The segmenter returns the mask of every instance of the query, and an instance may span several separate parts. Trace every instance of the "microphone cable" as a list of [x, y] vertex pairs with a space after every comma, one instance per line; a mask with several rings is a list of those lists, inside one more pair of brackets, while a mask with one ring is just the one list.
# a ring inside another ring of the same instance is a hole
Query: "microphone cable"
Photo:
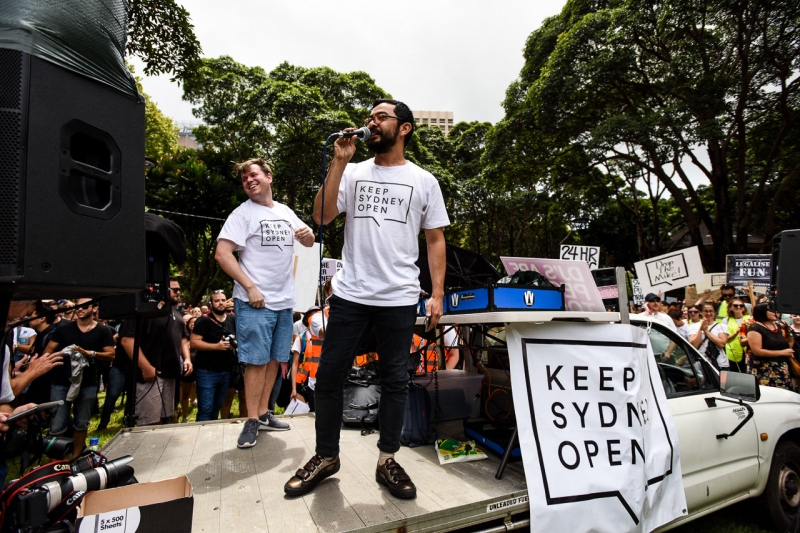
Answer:
[[[320, 241], [319, 259], [318, 292], [322, 317], [322, 330], [326, 332], [326, 318], [325, 310], [326, 296], [324, 293], [324, 286], [322, 273], [324, 253], [323, 251], [325, 223], [324, 214], [326, 178], [327, 148], [330, 143], [331, 139], [338, 138], [336, 133], [327, 136], [323, 149], [321, 172], [321, 192], [322, 196], [320, 220], [319, 231], [319, 243]], [[312, 325], [309, 322], [309, 330]]]

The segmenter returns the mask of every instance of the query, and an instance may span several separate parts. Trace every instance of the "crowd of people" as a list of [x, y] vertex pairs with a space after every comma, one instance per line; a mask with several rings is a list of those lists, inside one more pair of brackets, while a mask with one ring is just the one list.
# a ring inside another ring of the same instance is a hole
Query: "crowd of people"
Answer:
[[644, 309], [632, 304], [631, 311], [656, 320], [673, 329], [709, 359], [718, 369], [756, 375], [761, 385], [799, 391], [800, 387], [800, 314], [782, 315], [775, 312], [768, 296], [756, 294], [752, 284], [738, 294], [733, 286], [725, 285], [720, 288], [720, 300], [714, 301], [709, 299], [710, 291], [703, 293], [698, 300], [690, 304], [677, 300], [669, 302], [663, 301], [660, 294], [650, 293], [646, 295]]

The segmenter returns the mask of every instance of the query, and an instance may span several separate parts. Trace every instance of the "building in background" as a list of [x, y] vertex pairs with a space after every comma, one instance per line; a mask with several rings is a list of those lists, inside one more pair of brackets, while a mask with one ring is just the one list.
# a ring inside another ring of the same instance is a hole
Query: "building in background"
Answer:
[[454, 124], [454, 119], [453, 112], [447, 111], [424, 111], [414, 110], [413, 113], [417, 125], [421, 125], [424, 124], [439, 127], [445, 135], [448, 135], [450, 130]]
[[202, 123], [183, 123], [179, 124], [179, 136], [178, 143], [182, 148], [198, 149], [199, 145], [193, 132], [193, 129]]

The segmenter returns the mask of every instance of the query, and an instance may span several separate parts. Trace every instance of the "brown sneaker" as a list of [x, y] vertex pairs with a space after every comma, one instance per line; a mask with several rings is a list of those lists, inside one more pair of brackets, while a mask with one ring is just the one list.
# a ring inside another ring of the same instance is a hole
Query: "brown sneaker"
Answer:
[[318, 455], [314, 455], [304, 467], [298, 470], [295, 475], [284, 485], [284, 492], [290, 496], [301, 496], [309, 492], [322, 480], [338, 472], [340, 468], [340, 458], [337, 456], [334, 462], [322, 467], [324, 459]]
[[376, 481], [386, 487], [394, 497], [404, 499], [410, 499], [416, 497], [416, 487], [404, 470], [394, 459], [387, 459], [384, 464], [377, 467], [376, 474]]

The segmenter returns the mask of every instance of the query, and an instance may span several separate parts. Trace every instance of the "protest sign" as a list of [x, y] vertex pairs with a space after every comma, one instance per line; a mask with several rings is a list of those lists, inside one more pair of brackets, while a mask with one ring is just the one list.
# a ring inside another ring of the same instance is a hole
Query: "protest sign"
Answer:
[[649, 532], [687, 513], [676, 428], [672, 419], [647, 332], [637, 327], [621, 324], [602, 324], [584, 325], [551, 322], [544, 324], [511, 324], [506, 328], [512, 380], [512, 392], [530, 504], [531, 521], [541, 531], [570, 531]]
[[619, 295], [618, 285], [611, 285], [609, 286], [602, 286], [598, 287], [598, 290], [602, 299], [618, 299]]
[[632, 279], [631, 282], [633, 297], [633, 303], [639, 306], [645, 306], [644, 294], [641, 289], [641, 285], [638, 279]]
[[508, 274], [512, 275], [519, 270], [524, 271], [534, 271], [539, 273], [557, 286], [565, 285], [564, 297], [566, 310], [577, 311], [604, 312], [605, 308], [588, 265], [584, 262], [552, 259], [509, 257], [500, 257]]
[[583, 261], [587, 263], [591, 270], [596, 270], [599, 265], [599, 256], [600, 248], [592, 246], [564, 245], [560, 245], [560, 259], [564, 260]]
[[322, 269], [320, 273], [320, 276], [323, 281], [326, 281], [335, 275], [338, 271], [342, 269], [343, 265], [343, 261], [338, 259], [324, 258], [322, 262]]
[[704, 280], [702, 265], [697, 247], [693, 247], [666, 254], [635, 263], [636, 273], [641, 285], [641, 289], [645, 294], [662, 292], [695, 284]]
[[771, 255], [767, 254], [736, 254], [734, 255], [727, 255], [727, 283], [734, 286], [748, 286], [748, 281], [752, 280], [754, 285], [765, 286], [769, 287], [771, 278]]
[[294, 248], [292, 267], [292, 272], [294, 279], [294, 285], [296, 302], [294, 310], [304, 312], [315, 303], [319, 277], [319, 269], [320, 243], [315, 243], [310, 247], [306, 247], [301, 245], [292, 247]]

